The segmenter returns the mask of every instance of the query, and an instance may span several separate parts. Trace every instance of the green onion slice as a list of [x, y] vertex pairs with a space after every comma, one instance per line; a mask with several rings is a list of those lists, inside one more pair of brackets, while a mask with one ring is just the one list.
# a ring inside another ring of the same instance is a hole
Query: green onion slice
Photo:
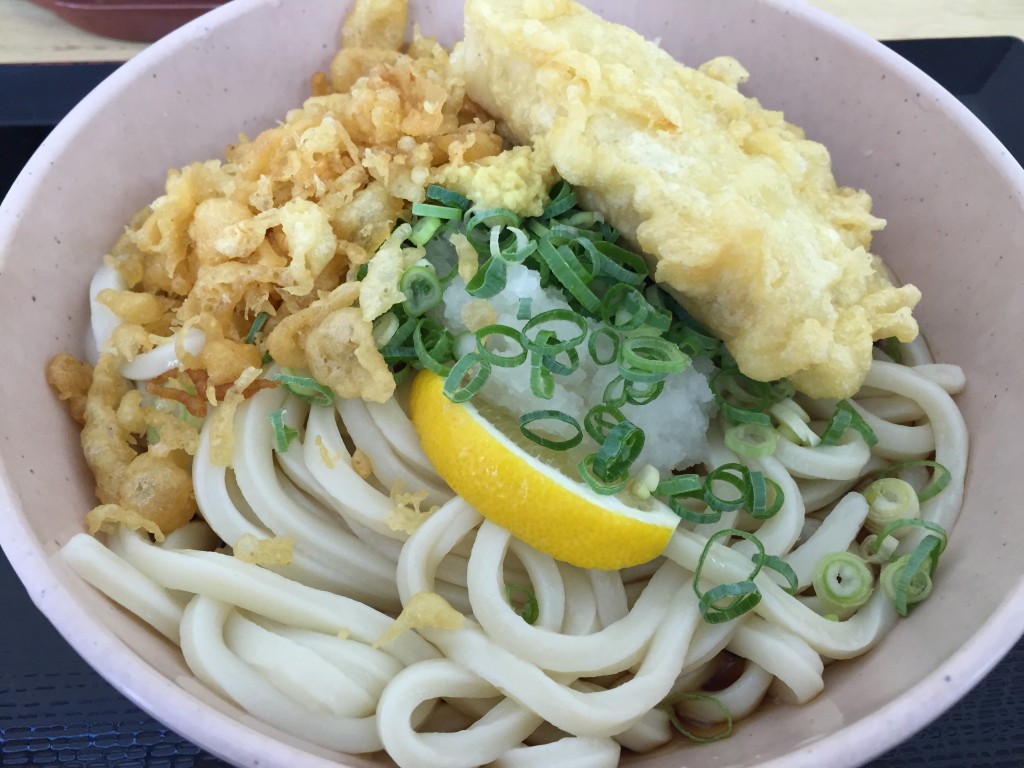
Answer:
[[472, 204], [470, 200], [458, 192], [451, 190], [435, 184], [431, 184], [427, 186], [426, 194], [426, 198], [437, 202], [445, 206], [458, 208], [463, 211], [467, 211]]
[[420, 219], [414, 224], [408, 240], [415, 245], [421, 247], [427, 244], [438, 232], [444, 224], [444, 220], [437, 217], [425, 217]]
[[524, 297], [519, 300], [516, 316], [516, 320], [529, 320], [531, 316], [532, 301], [532, 297]]
[[752, 518], [760, 520], [770, 519], [780, 510], [784, 501], [784, 493], [779, 485], [774, 481], [765, 477], [761, 471], [750, 471], [748, 476], [749, 488], [747, 498], [746, 511]]
[[[490, 231], [492, 227], [499, 225], [510, 227], [521, 227], [522, 221], [521, 217], [508, 209], [500, 208], [493, 208], [489, 209], [479, 209], [469, 212], [466, 222], [466, 234], [469, 239], [487, 243], [490, 237]], [[486, 230], [486, 234], [482, 234], [477, 230]]]
[[[586, 337], [589, 331], [586, 319], [577, 312], [567, 309], [551, 309], [533, 316], [524, 326], [522, 330], [527, 348], [543, 355], [552, 355], [578, 346]], [[553, 323], [566, 323], [574, 326], [577, 333], [565, 339], [558, 338], [553, 329], [543, 327]], [[546, 330], [551, 331], [553, 335], [540, 337], [541, 332]]]
[[892, 465], [878, 474], [875, 478], [893, 477], [908, 469], [916, 467], [926, 467], [934, 470], [931, 479], [917, 494], [919, 502], [923, 502], [935, 496], [945, 488], [953, 477], [945, 466], [935, 461], [929, 460], [911, 460]]
[[[551, 409], [542, 409], [529, 412], [521, 416], [517, 422], [523, 435], [535, 443], [551, 450], [564, 451], [572, 448], [581, 443], [583, 438], [583, 430], [575, 419], [570, 415], [560, 411]], [[558, 422], [572, 427], [575, 432], [571, 437], [562, 440], [554, 439], [538, 433], [529, 426], [536, 422], [550, 421]]]
[[[782, 589], [791, 595], [795, 595], [799, 590], [799, 579], [795, 571], [787, 562], [777, 555], [768, 555], [766, 554], [760, 557], [761, 563], [763, 568], [773, 570], [780, 574], [787, 581], [787, 586]], [[751, 559], [753, 560], [759, 556], [755, 554]]]
[[[579, 352], [575, 349], [569, 349], [555, 355], [542, 355], [542, 365], [554, 375], [561, 376], [568, 376], [578, 370], [580, 363]], [[567, 361], [564, 363], [558, 360], [558, 354], [565, 354]]]
[[750, 458], [769, 456], [774, 453], [778, 443], [779, 433], [770, 426], [751, 423], [740, 423], [726, 429], [724, 436], [725, 445], [738, 455]]
[[605, 403], [601, 403], [589, 409], [584, 419], [584, 428], [588, 435], [599, 444], [603, 443], [609, 431], [617, 425], [625, 420], [623, 413], [616, 407]]
[[883, 568], [880, 580], [883, 589], [893, 602], [897, 612], [902, 616], [907, 616], [911, 607], [927, 598], [932, 591], [932, 578], [939, 551], [943, 545], [939, 537], [927, 535], [910, 555], [904, 555]]
[[412, 214], [416, 216], [437, 218], [444, 220], [460, 220], [463, 215], [463, 211], [456, 207], [452, 207], [427, 203], [413, 203], [411, 210]]
[[654, 310], [637, 287], [626, 283], [616, 283], [610, 288], [601, 301], [600, 310], [600, 317], [609, 326], [621, 332], [627, 332], [635, 330], [643, 326]]
[[[747, 506], [750, 486], [750, 471], [746, 466], [736, 463], [728, 463], [719, 466], [708, 473], [704, 483], [704, 500], [710, 508], [718, 512], [727, 512], [739, 510]], [[718, 493], [714, 487], [715, 483], [719, 482], [731, 486], [736, 492], [735, 497], [725, 498]]]
[[552, 399], [554, 392], [554, 381], [552, 372], [543, 365], [543, 356], [533, 351], [530, 356], [531, 368], [530, 384], [532, 393], [537, 397], [543, 399]]
[[820, 445], [825, 446], [836, 445], [848, 429], [852, 428], [859, 433], [869, 446], [877, 445], [878, 439], [874, 432], [861, 415], [847, 399], [839, 401], [822, 438]]
[[543, 261], [568, 293], [586, 309], [591, 312], [596, 313], [600, 307], [601, 301], [588, 286], [588, 281], [584, 276], [589, 277], [574, 254], [567, 248], [554, 246], [549, 238], [538, 240], [538, 253]]
[[491, 364], [477, 353], [471, 352], [461, 357], [452, 367], [445, 381], [443, 388], [444, 395], [453, 403], [460, 403], [468, 401], [482, 388], [491, 372]]
[[[667, 503], [671, 510], [683, 520], [700, 524], [709, 524], [717, 522], [721, 519], [722, 512], [707, 508], [704, 502], [704, 485], [700, 477], [695, 474], [674, 475], [674, 476], [661, 480], [653, 491], [655, 495], [667, 497]], [[684, 504], [688, 500], [699, 500], [706, 510], [693, 509]]]
[[257, 335], [261, 330], [271, 315], [267, 312], [259, 312], [256, 316], [245, 338], [245, 344], [253, 344]]
[[618, 361], [621, 339], [618, 333], [609, 328], [600, 328], [591, 333], [587, 341], [590, 358], [598, 365], [605, 365]]
[[577, 197], [574, 189], [571, 184], [562, 179], [550, 190], [550, 201], [544, 210], [540, 218], [545, 219], [549, 219], [554, 218], [568, 211], [577, 205]]
[[890, 523], [880, 530], [872, 547], [873, 552], [877, 553], [888, 536], [892, 535], [895, 531], [911, 527], [924, 529], [935, 535], [939, 539], [940, 545], [935, 555], [936, 559], [943, 552], [948, 541], [948, 533], [940, 524], [916, 518], [896, 520]]
[[334, 402], [334, 391], [321, 384], [311, 377], [292, 374], [284, 372], [280, 372], [271, 376], [271, 380], [279, 382], [283, 387], [296, 396], [316, 406], [331, 406]]
[[626, 339], [621, 345], [619, 357], [619, 372], [625, 379], [633, 381], [658, 381], [647, 377], [654, 375], [663, 377], [686, 369], [692, 361], [679, 348], [663, 338], [650, 336], [636, 336]]
[[626, 382], [624, 378], [620, 376], [615, 376], [606, 386], [602, 399], [604, 404], [616, 407], [621, 407], [627, 403], [626, 386]]
[[[528, 354], [523, 337], [521, 332], [514, 328], [501, 324], [491, 324], [481, 328], [475, 333], [477, 353], [493, 366], [507, 368], [517, 367], [526, 361]], [[510, 354], [500, 354], [487, 347], [487, 340], [492, 337], [500, 337], [510, 342], [519, 349]]]
[[[699, 600], [699, 609], [706, 622], [712, 624], [724, 623], [745, 614], [757, 606], [761, 600], [761, 594], [754, 581], [761, 569], [765, 554], [763, 546], [755, 535], [736, 529], [724, 529], [713, 534], [708, 540], [698, 561], [693, 580], [693, 589]], [[745, 580], [718, 585], [703, 593], [699, 585], [705, 562], [715, 543], [721, 539], [727, 539], [737, 536], [752, 542], [759, 552], [753, 557], [754, 568]]]
[[[683, 736], [697, 743], [711, 743], [723, 740], [731, 736], [733, 729], [733, 719], [730, 711], [720, 699], [708, 694], [688, 692], [679, 692], [669, 697], [661, 704], [674, 728]], [[686, 727], [676, 711], [674, 704], [685, 701], [706, 701], [718, 707], [724, 715], [725, 720], [721, 730], [707, 734], [697, 733]]]
[[869, 505], [869, 511], [864, 525], [868, 530], [876, 533], [895, 520], [917, 518], [920, 514], [920, 503], [914, 488], [907, 481], [894, 477], [883, 477], [872, 482], [863, 492], [865, 498]]
[[644, 431], [625, 418], [609, 430], [593, 462], [593, 469], [599, 478], [607, 482], [624, 474], [628, 474], [629, 469], [643, 449], [645, 438]]
[[858, 556], [846, 551], [827, 553], [816, 564], [812, 572], [812, 584], [816, 595], [828, 606], [846, 610], [859, 608], [867, 602], [874, 590], [874, 577], [868, 565]]
[[723, 368], [714, 375], [709, 383], [717, 403], [723, 416], [730, 424], [752, 423], [770, 426], [772, 421], [766, 411], [781, 395], [784, 389], [765, 382], [753, 380], [740, 373], [738, 369], [730, 365]]
[[412, 333], [413, 347], [417, 361], [421, 367], [431, 371], [440, 376], [446, 377], [450, 375], [452, 367], [448, 364], [452, 356], [452, 348], [454, 344], [454, 340], [450, 332], [442, 326], [429, 318], [421, 318], [415, 325]]
[[649, 275], [649, 271], [642, 257], [632, 252], [619, 247], [610, 242], [604, 241], [592, 242], [585, 237], [578, 240], [585, 249], [592, 252], [598, 265], [599, 273], [607, 276], [618, 282], [638, 287], [642, 286]]
[[587, 483], [594, 492], [603, 495], [614, 495], [624, 490], [628, 484], [630, 478], [627, 470], [623, 472], [618, 476], [608, 479], [598, 476], [593, 467], [597, 457], [597, 453], [592, 453], [583, 459], [577, 466], [581, 479]]
[[278, 453], [282, 453], [287, 452], [291, 444], [299, 435], [298, 431], [284, 422], [285, 409], [281, 408], [268, 414], [275, 434], [275, 447]]
[[406, 299], [403, 306], [407, 314], [414, 317], [421, 315], [441, 303], [443, 290], [434, 269], [429, 266], [415, 265], [406, 269], [401, 276], [399, 286]]
[[482, 264], [466, 286], [466, 291], [476, 298], [492, 298], [505, 289], [507, 282], [507, 264], [503, 259], [491, 257]]
[[625, 398], [625, 402], [635, 405], [645, 405], [658, 398], [663, 391], [666, 383], [662, 381], [649, 382], [633, 381], [623, 379], [623, 394]]
[[539, 605], [535, 594], [530, 588], [523, 585], [515, 584], [507, 584], [506, 591], [510, 605], [513, 603], [513, 597], [517, 592], [522, 594], [524, 598], [522, 609], [518, 612], [526, 623], [532, 625], [536, 622], [539, 617]]

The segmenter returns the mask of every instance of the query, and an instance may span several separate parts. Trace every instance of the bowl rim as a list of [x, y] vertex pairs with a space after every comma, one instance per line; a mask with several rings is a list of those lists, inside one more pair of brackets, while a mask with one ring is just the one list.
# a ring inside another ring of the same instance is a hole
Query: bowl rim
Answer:
[[[72, 591], [60, 581], [38, 539], [18, 512], [22, 506], [14, 490], [4, 459], [0, 455], [0, 520], [5, 534], [0, 544], [33, 602], [78, 654], [117, 690], [146, 712], [159, 714], [158, 720], [213, 754], [239, 766], [285, 765], [295, 758], [294, 748], [207, 704], [142, 659], [134, 649], [98, 622], [77, 602]], [[957, 651], [920, 682], [879, 709], [834, 731], [830, 736], [797, 747], [791, 754], [761, 764], [763, 768], [817, 768], [825, 755], [835, 768], [851, 768], [865, 763], [912, 736], [942, 714], [980, 682], [1024, 634], [1024, 576], [988, 620]], [[238, 0], [218, 7], [164, 37], [123, 64], [68, 113], [31, 158], [0, 205], [0, 267], [9, 249], [14, 214], [19, 202], [33, 196], [54, 153], [101, 109], [131, 87], [137, 72], [145, 71], [184, 49], [204, 30], [225, 25], [261, 6], [279, 5], [279, 0]], [[792, 15], [882, 63], [936, 101], [940, 109], [951, 114], [1024, 202], [1024, 171], [983, 123], [934, 80], [875, 39], [806, 2], [787, 0], [752, 0], [788, 15]], [[308, 768], [335, 768], [345, 764], [305, 751], [301, 757]], [[200, 735], [187, 733], [199, 713], [206, 725]], [[98, 631], [86, 637], [75, 630], [85, 624]], [[925, 706], [906, 706], [910, 701], [925, 702]]]

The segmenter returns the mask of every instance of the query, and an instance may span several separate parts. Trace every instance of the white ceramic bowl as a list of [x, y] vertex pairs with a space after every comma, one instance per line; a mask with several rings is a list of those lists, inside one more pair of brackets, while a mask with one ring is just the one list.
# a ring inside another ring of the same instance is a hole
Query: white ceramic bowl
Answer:
[[[1023, 389], [1017, 385], [1024, 341], [1024, 173], [983, 126], [946, 92], [882, 46], [804, 6], [780, 0], [649, 0], [643, 3], [591, 0], [593, 8], [660, 41], [675, 56], [692, 65], [724, 52], [736, 55], [754, 75], [748, 89], [830, 147], [840, 183], [868, 188], [889, 225], [875, 245], [901, 277], [917, 284], [925, 293], [918, 317], [938, 359], [964, 365], [970, 385], [959, 401], [971, 430], [972, 455], [965, 509], [940, 570], [934, 595], [866, 657], [828, 669], [826, 692], [804, 708], [767, 706], [726, 742], [700, 747], [677, 744], [628, 763], [647, 766], [850, 766], [864, 762], [924, 726], [977, 683], [1024, 631], [1024, 516], [1018, 514], [1024, 479], [1018, 465]], [[76, 432], [43, 381], [44, 364], [57, 351], [82, 351], [89, 277], [132, 213], [160, 193], [166, 169], [220, 154], [241, 130], [254, 135], [304, 98], [309, 73], [325, 67], [335, 49], [346, 2], [335, 0], [236, 0], [157, 43], [120, 69], [62, 122], [28, 165], [0, 209], [0, 310], [2, 314], [0, 416], [2, 470], [0, 529], [4, 549], [37, 604], [83, 657], [126, 695], [176, 731], [240, 766], [377, 766], [381, 760], [334, 755], [260, 724], [195, 681], [173, 648], [78, 580], [53, 554], [76, 531], [92, 503], [92, 481], [81, 459]], [[460, 36], [461, 7], [451, 0], [413, 0], [413, 17], [448, 44]]]

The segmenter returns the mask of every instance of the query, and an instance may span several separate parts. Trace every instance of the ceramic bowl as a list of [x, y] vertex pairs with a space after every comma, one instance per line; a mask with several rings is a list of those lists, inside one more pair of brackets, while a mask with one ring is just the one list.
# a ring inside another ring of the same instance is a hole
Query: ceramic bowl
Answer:
[[[649, 0], [643, 3], [591, 0], [594, 9], [655, 39], [679, 59], [694, 65], [718, 54], [735, 54], [754, 75], [747, 89], [831, 148], [839, 182], [868, 189], [889, 226], [874, 243], [900, 277], [921, 287], [920, 323], [938, 360], [962, 364], [970, 382], [959, 402], [971, 431], [971, 461], [965, 508], [939, 572], [934, 594], [867, 656], [828, 668], [826, 692], [804, 707], [767, 705], [727, 741], [707, 746], [674, 745], [623, 762], [641, 767], [852, 766], [866, 761], [923, 727], [979, 681], [1024, 631], [1024, 517], [1018, 513], [1024, 478], [1019, 468], [1019, 428], [1024, 396], [1018, 380], [1024, 345], [1024, 172], [979, 121], [936, 84], [877, 43], [802, 4], [777, 0]], [[384, 758], [355, 758], [324, 751], [258, 722], [197, 683], [175, 649], [88, 587], [54, 556], [58, 547], [78, 530], [93, 501], [91, 478], [81, 458], [76, 432], [43, 380], [45, 362], [58, 351], [83, 352], [88, 279], [133, 212], [160, 194], [167, 168], [218, 155], [241, 131], [253, 135], [303, 100], [311, 72], [325, 67], [337, 45], [346, 0], [236, 0], [168, 36], [119, 69], [59, 125], [26, 168], [0, 209], [0, 310], [2, 314], [0, 408], [0, 532], [4, 549], [35, 602], [80, 654], [121, 691], [172, 729], [239, 766], [380, 766]], [[412, 0], [412, 17], [447, 44], [460, 37], [461, 8], [451, 0]]]

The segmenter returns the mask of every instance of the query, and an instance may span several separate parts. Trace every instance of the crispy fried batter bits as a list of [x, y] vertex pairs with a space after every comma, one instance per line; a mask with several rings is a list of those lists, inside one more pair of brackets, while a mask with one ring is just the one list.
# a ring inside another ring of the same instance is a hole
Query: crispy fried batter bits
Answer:
[[[344, 47], [310, 85], [313, 96], [275, 127], [227, 148], [224, 161], [212, 160], [169, 171], [164, 194], [136, 215], [105, 259], [126, 282], [128, 290], [103, 290], [94, 298], [121, 319], [94, 368], [66, 354], [50, 363], [47, 379], [83, 427], [82, 442], [102, 507], [95, 510], [93, 529], [115, 520], [164, 535], [184, 525], [196, 511], [189, 469], [203, 418], [210, 417], [213, 461], [225, 465], [231, 462], [234, 407], [270, 381], [260, 378], [269, 355], [280, 366], [306, 369], [340, 396], [385, 401], [394, 394], [394, 378], [372, 340], [372, 316], [361, 303], [384, 306], [388, 297], [346, 280], [381, 247], [411, 203], [421, 201], [429, 181], [460, 177], [459, 168], [500, 153], [504, 147], [492, 120], [467, 98], [462, 80], [450, 69], [447, 52], [433, 40], [416, 35], [405, 48], [406, 12], [404, 0], [357, 2], [342, 32]], [[138, 389], [120, 374], [123, 364], [163, 345], [175, 350], [176, 365]], [[195, 355], [186, 351], [185, 330], [202, 330], [203, 346]], [[259, 313], [269, 316], [262, 332], [246, 340]]]

